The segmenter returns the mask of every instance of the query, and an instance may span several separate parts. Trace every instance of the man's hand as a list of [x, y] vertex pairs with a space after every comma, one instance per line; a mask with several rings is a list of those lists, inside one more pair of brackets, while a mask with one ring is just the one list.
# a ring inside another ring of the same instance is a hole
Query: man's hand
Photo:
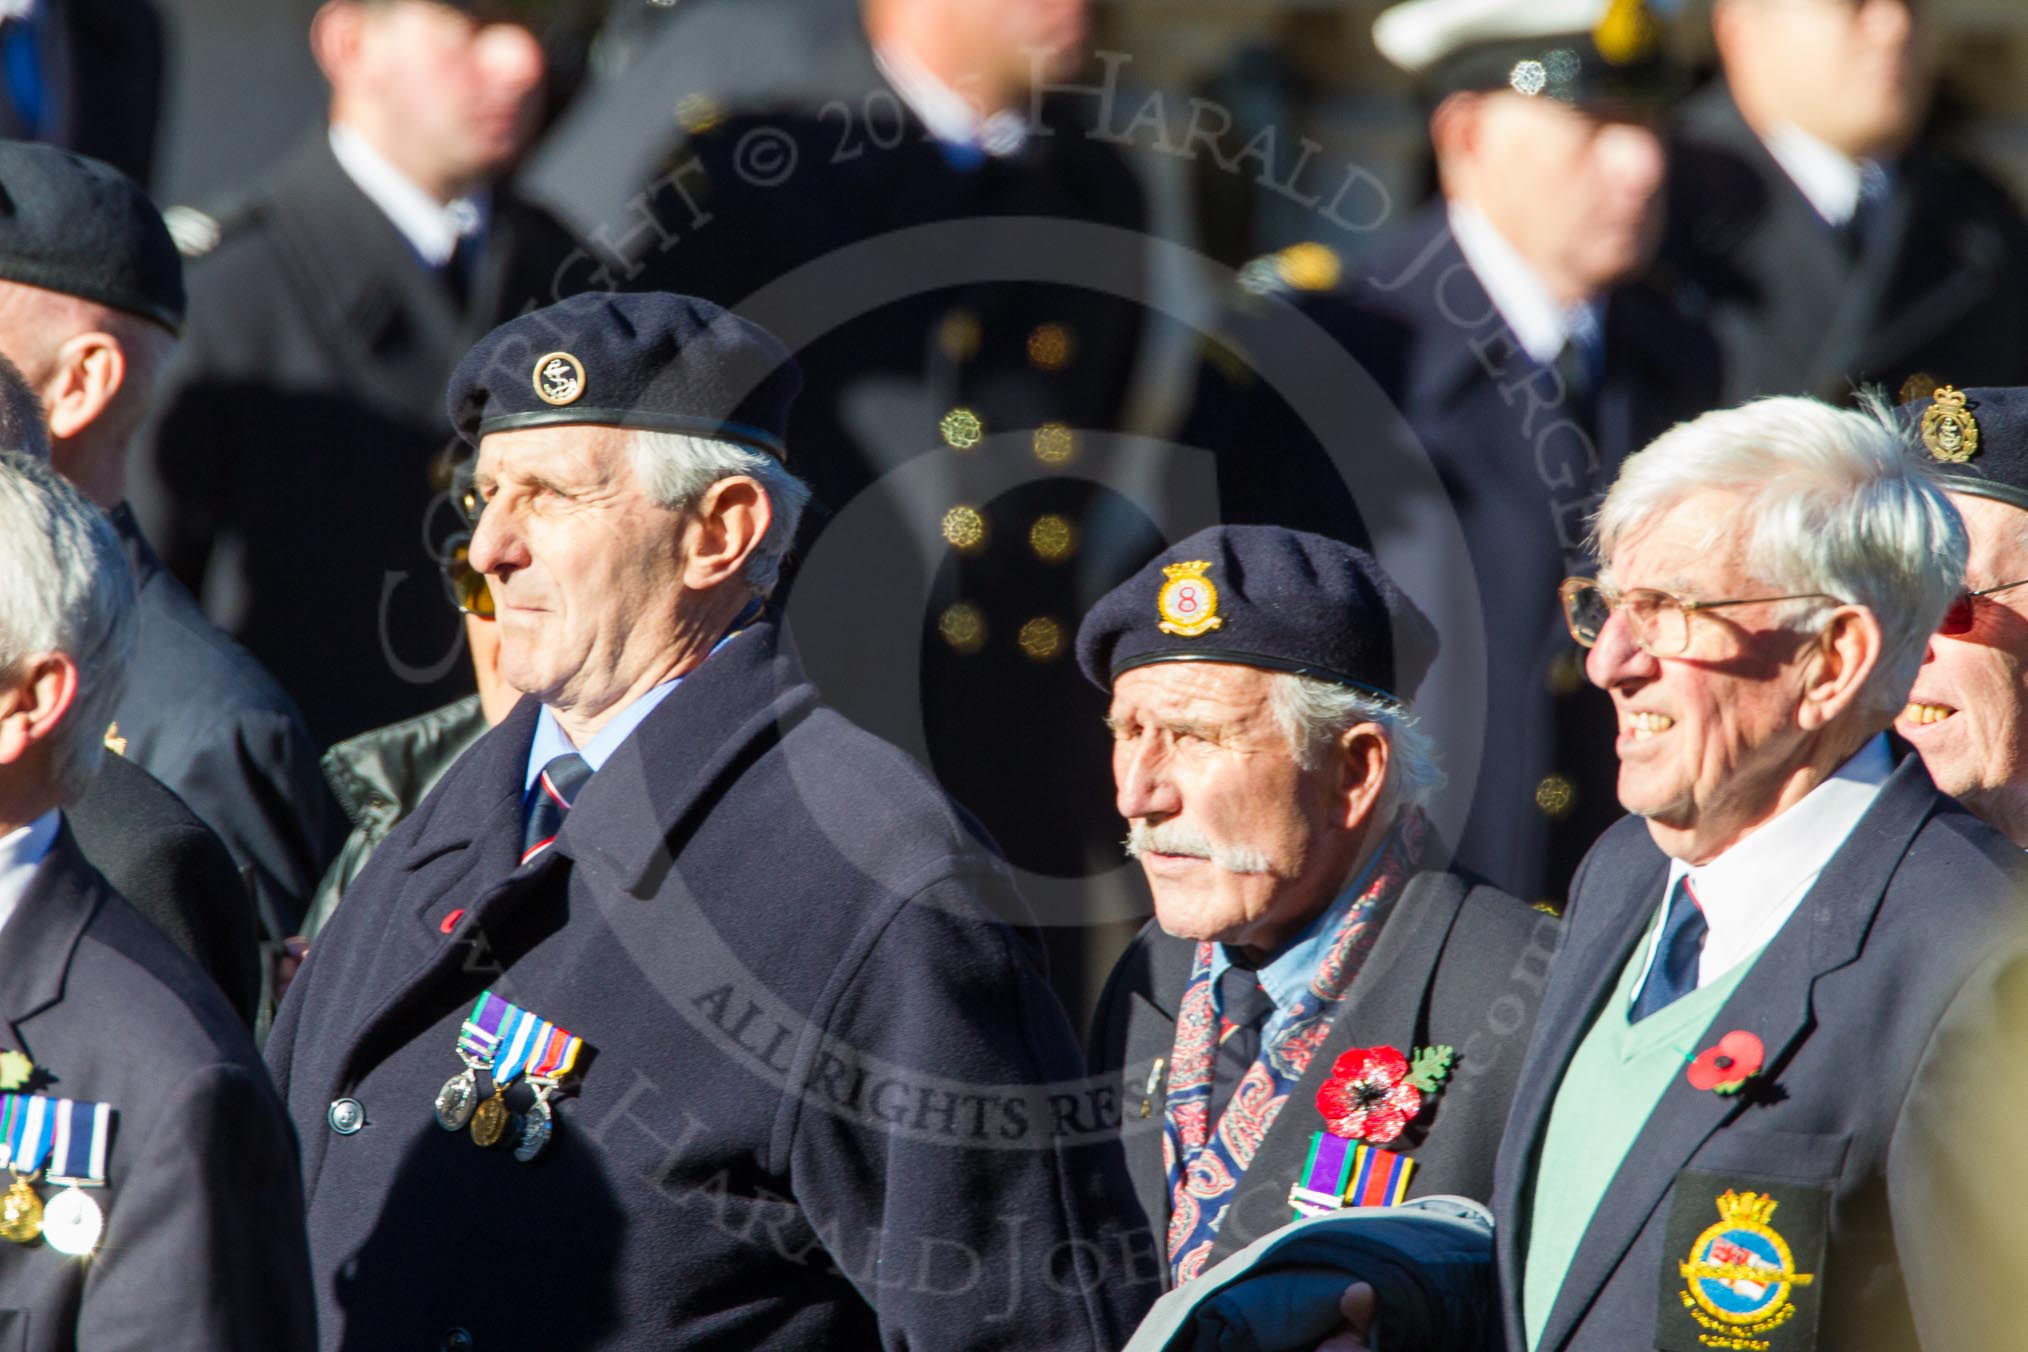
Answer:
[[1358, 1282], [1349, 1286], [1340, 1297], [1339, 1307], [1346, 1326], [1317, 1347], [1316, 1352], [1371, 1352], [1367, 1338], [1375, 1315], [1376, 1293], [1369, 1284]]

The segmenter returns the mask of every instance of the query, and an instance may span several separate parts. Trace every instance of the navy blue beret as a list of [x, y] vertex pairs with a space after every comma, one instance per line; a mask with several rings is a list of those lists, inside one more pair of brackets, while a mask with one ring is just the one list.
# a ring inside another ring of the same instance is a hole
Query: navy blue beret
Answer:
[[180, 332], [186, 304], [180, 256], [158, 210], [139, 185], [109, 165], [62, 149], [26, 141], [0, 140], [0, 279], [71, 295], [149, 319]]
[[1903, 404], [1900, 410], [1914, 434], [1923, 459], [1948, 490], [1991, 498], [2028, 511], [2028, 387], [1956, 389], [1945, 385], [1928, 397]]
[[801, 385], [801, 373], [787, 348], [762, 328], [701, 299], [660, 292], [578, 295], [508, 321], [485, 335], [456, 367], [447, 395], [449, 418], [460, 437], [473, 446], [489, 433], [541, 426], [591, 424], [674, 432], [723, 439], [784, 459], [789, 408]]
[[1324, 536], [1269, 525], [1214, 526], [1182, 540], [1099, 600], [1081, 624], [1076, 647], [1082, 670], [1104, 690], [1126, 670], [1158, 662], [1195, 660], [1242, 664], [1332, 681], [1403, 702], [1410, 700], [1437, 653], [1438, 637], [1426, 617], [1367, 553]]

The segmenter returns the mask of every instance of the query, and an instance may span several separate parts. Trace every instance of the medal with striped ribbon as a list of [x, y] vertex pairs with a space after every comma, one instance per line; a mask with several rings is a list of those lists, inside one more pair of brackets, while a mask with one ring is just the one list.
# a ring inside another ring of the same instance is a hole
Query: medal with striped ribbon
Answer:
[[0, 1094], [0, 1151], [13, 1180], [4, 1197], [0, 1197], [0, 1237], [19, 1244], [31, 1243], [42, 1234], [43, 1206], [33, 1185], [47, 1156], [53, 1136], [52, 1100], [38, 1095]]
[[551, 1025], [551, 1031], [544, 1047], [528, 1070], [528, 1077], [535, 1094], [534, 1102], [524, 1121], [519, 1141], [514, 1151], [515, 1159], [528, 1163], [547, 1146], [554, 1129], [553, 1111], [548, 1100], [572, 1072], [584, 1041], [559, 1027]]
[[435, 1113], [438, 1124], [447, 1131], [456, 1131], [468, 1125], [478, 1101], [476, 1073], [491, 1069], [499, 1040], [499, 1029], [511, 1005], [489, 992], [484, 992], [478, 998], [471, 1013], [462, 1024], [457, 1043], [457, 1053], [466, 1067], [447, 1081], [436, 1096]]
[[43, 1220], [44, 1239], [57, 1251], [80, 1257], [95, 1250], [104, 1228], [104, 1217], [97, 1203], [82, 1189], [104, 1187], [111, 1132], [112, 1106], [103, 1103], [56, 1100], [55, 1132], [48, 1164], [48, 1181], [65, 1189], [46, 1204]]

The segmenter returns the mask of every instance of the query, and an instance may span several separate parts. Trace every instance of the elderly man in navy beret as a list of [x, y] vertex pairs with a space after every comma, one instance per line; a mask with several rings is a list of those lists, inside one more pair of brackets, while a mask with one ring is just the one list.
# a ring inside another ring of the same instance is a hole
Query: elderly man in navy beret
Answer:
[[1172, 547], [1097, 603], [1080, 628], [1078, 654], [1087, 676], [1110, 693], [1118, 808], [1154, 896], [1155, 916], [1118, 963], [1095, 1023], [1095, 1061], [1121, 1081], [1126, 1147], [1136, 1193], [1160, 1241], [1163, 1283], [1182, 1283], [1300, 1213], [1441, 1193], [1490, 1198], [1493, 1159], [1557, 929], [1553, 918], [1439, 867], [1444, 853], [1420, 807], [1442, 776], [1409, 702], [1437, 649], [1432, 626], [1366, 553], [1323, 537], [1270, 526], [1209, 528]]
[[822, 706], [767, 599], [807, 494], [783, 464], [782, 427], [800, 379], [787, 351], [766, 332], [699, 300], [654, 293], [572, 299], [505, 324], [469, 353], [450, 384], [451, 420], [478, 452], [472, 565], [487, 575], [500, 625], [502, 675], [528, 696], [460, 760], [373, 856], [307, 959], [275, 1026], [270, 1058], [301, 1136], [323, 1344], [326, 1348], [1112, 1348], [1150, 1291], [1113, 1277], [1111, 1217], [1131, 1214], [1114, 1141], [1094, 1123], [1118, 1108], [1088, 1086], [1067, 1019], [995, 907], [1013, 905], [1008, 878], [914, 763]]
[[1896, 730], [1919, 753], [1935, 783], [2024, 848], [2028, 848], [2028, 388], [1959, 389], [1947, 386], [1902, 408], [1923, 460], [1942, 483], [1963, 520], [1969, 541], [1965, 583], [1928, 646]]

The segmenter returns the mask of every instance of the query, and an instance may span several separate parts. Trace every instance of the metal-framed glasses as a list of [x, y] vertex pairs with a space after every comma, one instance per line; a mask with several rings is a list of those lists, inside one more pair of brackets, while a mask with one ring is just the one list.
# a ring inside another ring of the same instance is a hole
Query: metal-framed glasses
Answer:
[[1837, 602], [1841, 599], [1821, 592], [1713, 600], [1691, 600], [1658, 589], [1640, 588], [1618, 591], [1590, 578], [1568, 578], [1558, 588], [1568, 629], [1576, 642], [1586, 648], [1594, 646], [1615, 609], [1626, 617], [1631, 637], [1641, 649], [1657, 657], [1676, 657], [1688, 650], [1693, 614], [1750, 604], [1811, 599]]
[[1973, 601], [2028, 584], [2028, 578], [1973, 591], [1962, 591], [1951, 603], [1939, 624], [1937, 631], [1941, 636], [1956, 636], [1969, 632], [1977, 618]]

